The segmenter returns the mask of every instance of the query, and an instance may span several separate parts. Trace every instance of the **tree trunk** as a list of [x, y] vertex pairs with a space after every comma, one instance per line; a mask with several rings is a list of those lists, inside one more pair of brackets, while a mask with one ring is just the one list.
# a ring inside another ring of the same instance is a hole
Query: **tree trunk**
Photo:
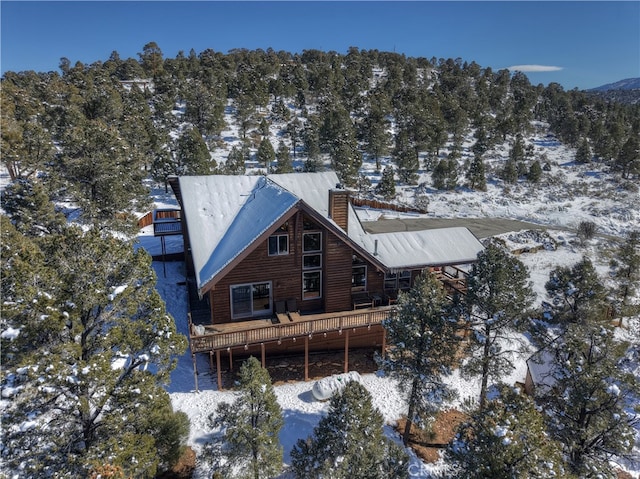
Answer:
[[404, 446], [407, 446], [409, 441], [410, 436], [411, 428], [413, 424], [413, 418], [415, 411], [415, 407], [417, 386], [418, 378], [414, 378], [412, 385], [408, 407], [407, 419], [404, 430], [403, 437], [403, 442]]
[[483, 351], [482, 372], [481, 377], [482, 377], [480, 394], [479, 403], [480, 409], [483, 409], [486, 403], [489, 370], [490, 354], [490, 327], [486, 326], [485, 329], [485, 339]]

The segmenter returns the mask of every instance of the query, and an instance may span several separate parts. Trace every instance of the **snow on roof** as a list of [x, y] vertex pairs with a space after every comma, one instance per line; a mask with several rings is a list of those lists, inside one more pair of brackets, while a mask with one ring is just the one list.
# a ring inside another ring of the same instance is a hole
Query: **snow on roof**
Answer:
[[251, 244], [258, 237], [274, 224], [299, 201], [298, 198], [263, 176], [235, 176], [211, 175], [203, 176], [179, 177], [180, 187], [192, 253], [198, 288], [202, 287]]
[[529, 371], [534, 385], [541, 390], [547, 390], [555, 385], [556, 381], [553, 375], [553, 366], [556, 360], [555, 354], [547, 350], [540, 350], [531, 356], [526, 362]]
[[[287, 212], [301, 199], [335, 226], [339, 227], [328, 216], [328, 192], [340, 183], [334, 171], [318, 173], [297, 173], [262, 176], [228, 176], [220, 175], [185, 177], [179, 179], [182, 198], [191, 246], [198, 287], [201, 288]], [[353, 207], [349, 204], [348, 237], [355, 243], [392, 271], [448, 264], [463, 264], [475, 261], [483, 246], [467, 228], [459, 227], [406, 232], [371, 234], [365, 232]]]
[[352, 238], [365, 249], [375, 255], [377, 259], [392, 271], [397, 271], [409, 269], [413, 267], [436, 266], [448, 264], [465, 264], [477, 260], [477, 254], [483, 250], [483, 246], [479, 241], [466, 227], [455, 227], [416, 231], [370, 234], [364, 233]]

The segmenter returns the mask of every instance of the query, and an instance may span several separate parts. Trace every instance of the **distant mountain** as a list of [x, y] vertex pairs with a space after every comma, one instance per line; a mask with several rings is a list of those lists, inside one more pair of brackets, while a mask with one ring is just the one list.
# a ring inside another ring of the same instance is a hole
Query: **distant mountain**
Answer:
[[588, 91], [599, 91], [622, 90], [629, 90], [640, 89], [640, 78], [631, 78], [608, 84], [597, 87]]
[[608, 84], [588, 90], [586, 92], [595, 95], [607, 101], [634, 105], [640, 103], [640, 78], [631, 78]]

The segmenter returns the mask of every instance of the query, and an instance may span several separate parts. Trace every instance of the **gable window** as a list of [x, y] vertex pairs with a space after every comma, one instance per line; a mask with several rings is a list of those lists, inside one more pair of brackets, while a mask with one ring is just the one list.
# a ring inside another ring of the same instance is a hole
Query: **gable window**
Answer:
[[231, 314], [233, 319], [270, 315], [272, 307], [271, 282], [264, 282], [260, 283], [250, 283], [230, 286]]
[[303, 234], [303, 252], [318, 252], [322, 251], [322, 232], [310, 232]]
[[366, 263], [361, 259], [357, 256], [354, 255], [352, 262], [352, 291], [366, 291], [366, 286], [367, 270]]
[[284, 255], [288, 255], [288, 234], [277, 234], [269, 237], [268, 242], [268, 252], [269, 256]]

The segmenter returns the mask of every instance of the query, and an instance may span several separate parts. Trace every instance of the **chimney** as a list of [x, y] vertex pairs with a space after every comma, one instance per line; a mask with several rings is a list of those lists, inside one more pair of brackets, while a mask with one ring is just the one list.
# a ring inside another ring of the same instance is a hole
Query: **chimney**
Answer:
[[[329, 205], [328, 209], [329, 217], [341, 228], [347, 233], [348, 227], [349, 205], [349, 191], [342, 189], [331, 189], [329, 192]], [[340, 187], [340, 184], [335, 186]]]

